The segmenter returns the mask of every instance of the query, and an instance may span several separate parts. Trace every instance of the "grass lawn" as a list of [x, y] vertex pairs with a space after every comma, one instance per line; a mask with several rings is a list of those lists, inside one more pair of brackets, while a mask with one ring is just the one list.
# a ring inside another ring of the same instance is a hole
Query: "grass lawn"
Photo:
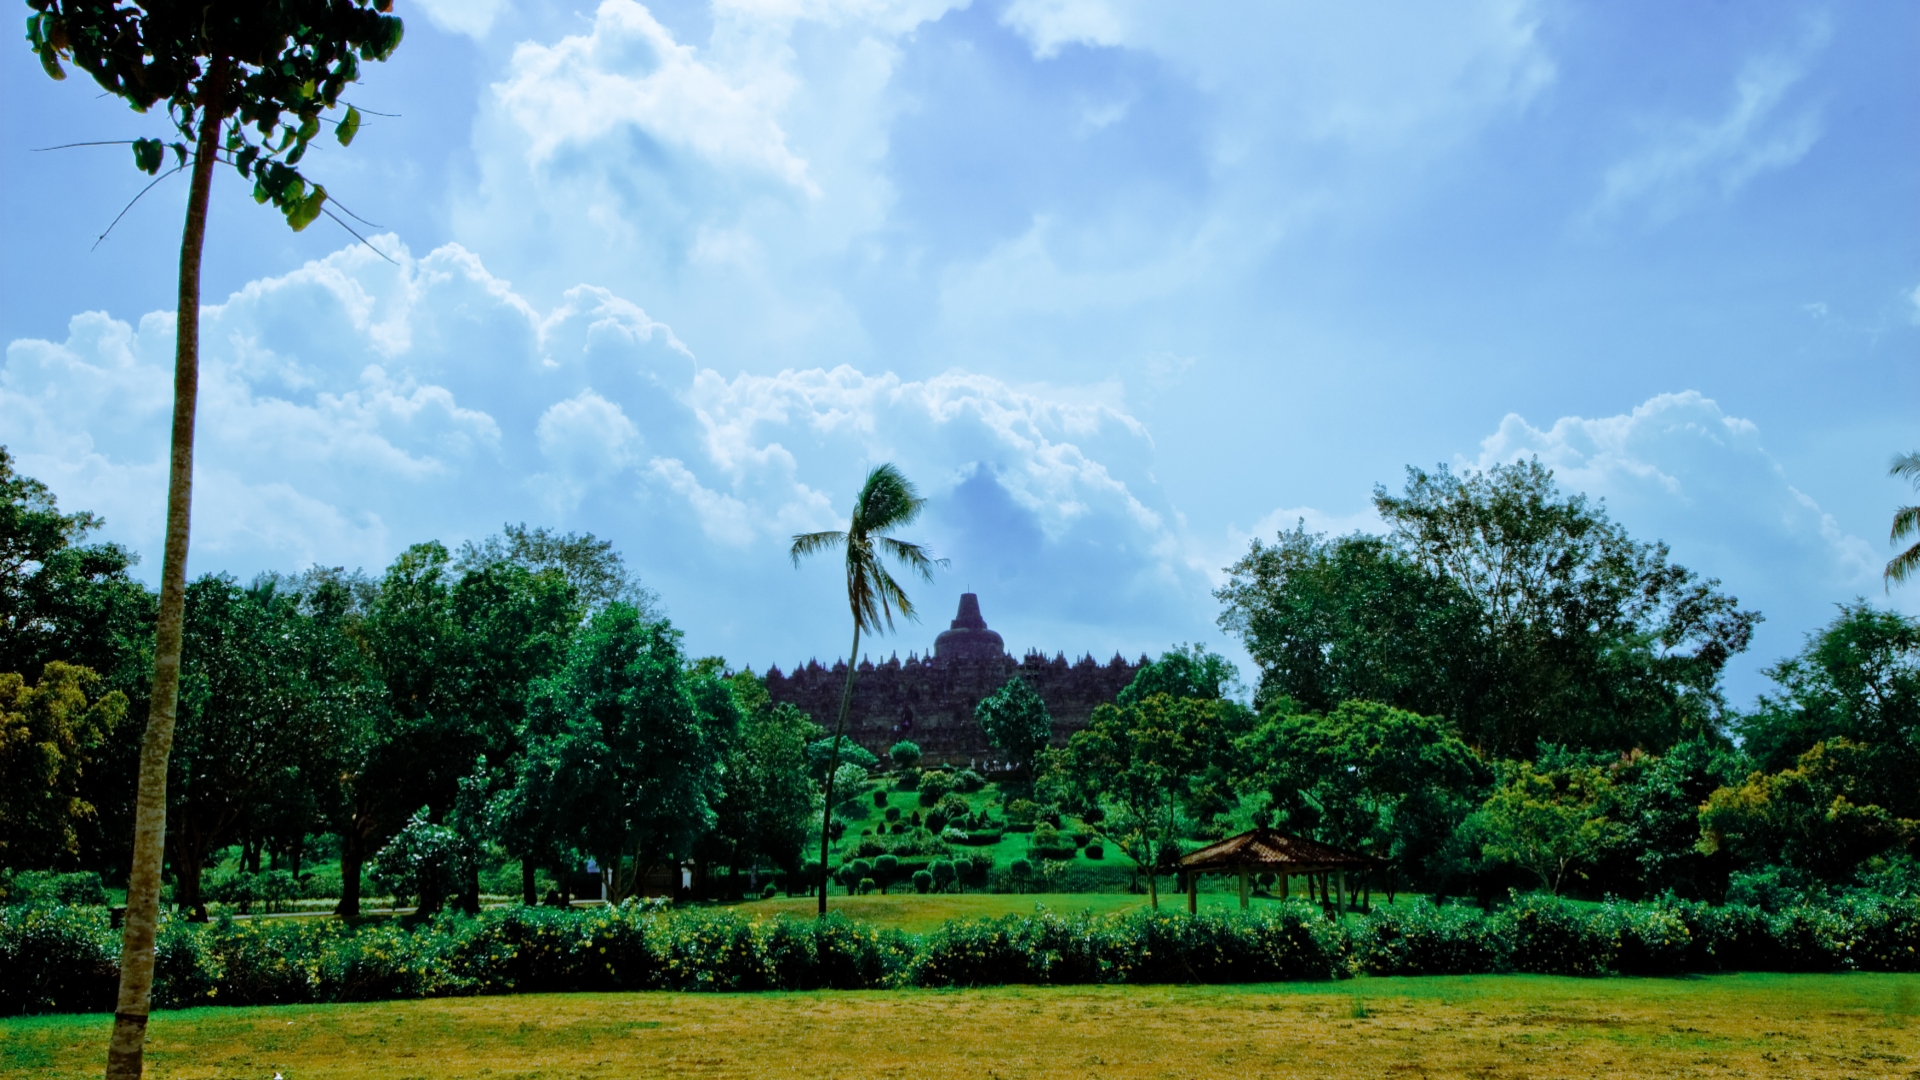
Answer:
[[[1033, 913], [1038, 905], [1061, 915], [1086, 911], [1103, 914], [1148, 908], [1148, 896], [1117, 893], [1003, 894], [976, 893], [919, 895], [908, 886], [891, 894], [841, 895], [837, 890], [829, 898], [829, 909], [859, 920], [919, 933], [929, 932], [947, 920]], [[785, 915], [811, 917], [817, 909], [817, 897], [780, 898], [751, 901], [729, 906], [746, 916]], [[1237, 894], [1201, 893], [1198, 900], [1202, 911], [1238, 911]], [[1161, 892], [1162, 910], [1186, 911], [1185, 893]], [[1254, 898], [1255, 906], [1272, 902], [1264, 898]]]
[[[197, 1010], [156, 1014], [150, 1028], [149, 1075], [162, 1078], [394, 1078], [636, 1076], [1000, 1077], [1383, 1076], [1687, 1077], [1696, 1076], [1911, 1077], [1920, 1066], [1920, 976], [1741, 975], [1679, 980], [1589, 980], [1520, 976], [1400, 979], [1242, 987], [1055, 988], [739, 995], [549, 995], [328, 1006]], [[0, 1020], [0, 1074], [18, 1079], [97, 1076], [110, 1020], [104, 1015]]]

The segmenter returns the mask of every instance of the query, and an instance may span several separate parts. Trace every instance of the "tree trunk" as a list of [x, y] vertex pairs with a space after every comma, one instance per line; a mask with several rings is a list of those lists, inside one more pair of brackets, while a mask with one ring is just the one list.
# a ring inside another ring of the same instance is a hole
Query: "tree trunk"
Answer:
[[535, 864], [530, 856], [522, 860], [522, 895], [523, 905], [530, 907], [538, 903], [536, 869]]
[[1151, 867], [1147, 872], [1150, 900], [1150, 905], [1153, 910], [1158, 910], [1157, 885], [1157, 874]]
[[173, 739], [180, 676], [193, 471], [193, 445], [197, 386], [200, 274], [211, 179], [219, 144], [227, 61], [215, 58], [202, 109], [180, 255], [174, 393], [167, 518], [148, 722], [141, 747], [133, 848], [114, 1025], [108, 1050], [107, 1080], [137, 1080], [143, 1073], [145, 1029], [150, 1008], [165, 832], [168, 763]]
[[334, 913], [345, 920], [360, 917], [366, 830], [362, 823], [362, 815], [352, 814], [341, 834], [341, 895]]
[[834, 738], [831, 749], [824, 789], [825, 801], [822, 826], [820, 870], [821, 875], [817, 914], [824, 917], [827, 912], [827, 893], [831, 839], [830, 828], [832, 818], [834, 773], [837, 769], [840, 746], [849, 709], [857, 669], [860, 633], [860, 624], [856, 613], [853, 642], [847, 662], [847, 675]]

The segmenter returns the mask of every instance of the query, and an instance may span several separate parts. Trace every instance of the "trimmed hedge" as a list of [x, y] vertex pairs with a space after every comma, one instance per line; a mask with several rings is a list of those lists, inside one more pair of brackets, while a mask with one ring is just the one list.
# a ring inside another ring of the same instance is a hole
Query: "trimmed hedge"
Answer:
[[[166, 921], [158, 938], [155, 1007], [276, 1004], [528, 992], [668, 989], [730, 991], [1096, 983], [1211, 983], [1517, 971], [1579, 975], [1660, 975], [1735, 970], [1920, 972], [1920, 899], [1864, 899], [1770, 914], [1754, 908], [1678, 902], [1585, 905], [1529, 894], [1494, 912], [1417, 902], [1339, 924], [1302, 900], [1264, 905], [1249, 913], [1187, 915], [1174, 909], [1110, 916], [1037, 914], [950, 922], [922, 939], [843, 918], [749, 920], [732, 911], [634, 904], [586, 909], [511, 908], [472, 918], [450, 914], [415, 926], [392, 920], [352, 926], [335, 920]], [[103, 909], [46, 905], [0, 908], [0, 1015], [111, 1010], [115, 994], [118, 939]]]

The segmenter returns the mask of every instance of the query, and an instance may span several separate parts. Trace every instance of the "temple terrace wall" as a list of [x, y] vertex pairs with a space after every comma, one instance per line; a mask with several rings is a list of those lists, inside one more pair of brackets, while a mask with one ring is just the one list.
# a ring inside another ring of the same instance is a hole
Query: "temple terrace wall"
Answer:
[[[920, 746], [926, 762], [982, 766], [999, 757], [974, 719], [974, 707], [1017, 673], [1027, 678], [1046, 704], [1054, 722], [1053, 737], [1056, 746], [1084, 727], [1097, 705], [1111, 703], [1148, 659], [1130, 662], [1117, 655], [1103, 665], [1086, 655], [1076, 662], [1031, 651], [1018, 661], [1005, 653], [1000, 636], [986, 627], [975, 593], [964, 594], [953, 627], [939, 635], [933, 653], [924, 659], [913, 653], [903, 662], [897, 655], [879, 664], [860, 661], [846, 732], [852, 740], [882, 758], [893, 743], [908, 738]], [[773, 700], [793, 704], [830, 732], [836, 720], [845, 681], [845, 660], [828, 667], [811, 660], [788, 675], [775, 666], [766, 673], [766, 685]]]

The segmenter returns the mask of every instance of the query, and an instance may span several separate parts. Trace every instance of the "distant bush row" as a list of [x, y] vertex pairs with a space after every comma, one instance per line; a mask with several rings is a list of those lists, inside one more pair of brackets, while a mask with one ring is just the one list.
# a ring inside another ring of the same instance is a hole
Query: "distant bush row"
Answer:
[[[1340, 926], [1299, 900], [1229, 915], [1161, 911], [1105, 916], [1051, 914], [954, 921], [921, 938], [844, 919], [748, 919], [732, 912], [629, 906], [575, 911], [519, 907], [471, 918], [448, 915], [421, 925], [300, 920], [165, 924], [159, 939], [155, 1005], [164, 1009], [214, 1004], [251, 1005], [536, 992], [668, 989], [736, 991], [1107, 983], [1215, 983], [1518, 971], [1559, 975], [1664, 975], [1739, 970], [1810, 971], [1920, 971], [1920, 899], [1858, 900], [1827, 908], [1793, 908], [1779, 913], [1677, 902], [1588, 906], [1532, 894], [1494, 912], [1416, 902]], [[50, 905], [0, 909], [0, 1014], [110, 1010], [114, 1001], [118, 940], [101, 909]]]

